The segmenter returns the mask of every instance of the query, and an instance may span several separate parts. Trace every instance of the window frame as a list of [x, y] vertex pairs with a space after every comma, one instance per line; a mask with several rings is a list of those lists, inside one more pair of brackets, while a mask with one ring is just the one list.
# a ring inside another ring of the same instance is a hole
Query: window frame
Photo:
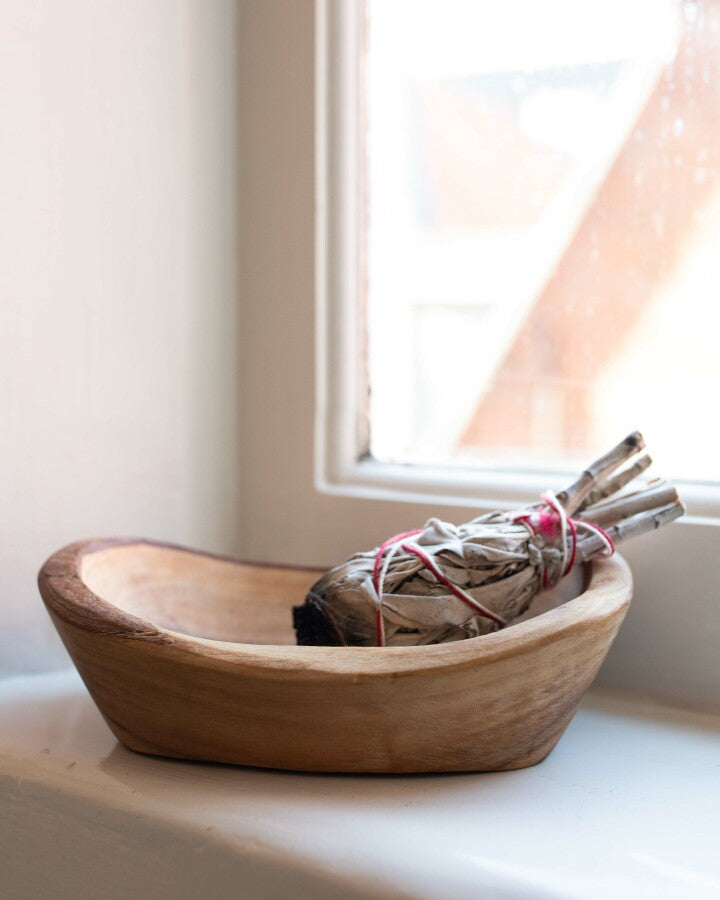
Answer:
[[[570, 470], [499, 470], [491, 467], [445, 466], [379, 462], [368, 453], [364, 420], [367, 415], [365, 374], [358, 362], [363, 351], [362, 253], [359, 223], [363, 214], [359, 124], [362, 100], [359, 69], [364, 1], [350, 2], [318, 1], [316, 31], [317, 72], [316, 77], [316, 359], [315, 481], [318, 491], [345, 496], [393, 500], [398, 498], [485, 510], [518, 506], [548, 487], [549, 480], [560, 485], [575, 474]], [[698, 519], [720, 524], [720, 485], [682, 479], [678, 481], [689, 512], [683, 523]]]

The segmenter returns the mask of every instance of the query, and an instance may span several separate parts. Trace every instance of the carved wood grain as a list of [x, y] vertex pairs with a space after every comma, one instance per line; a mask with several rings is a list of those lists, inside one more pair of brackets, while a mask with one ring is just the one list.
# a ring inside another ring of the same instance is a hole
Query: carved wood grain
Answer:
[[473, 771], [515, 769], [543, 760], [558, 740], [605, 657], [629, 605], [632, 582], [627, 565], [619, 557], [591, 564], [586, 592], [559, 607], [500, 632], [468, 640], [426, 647], [393, 648], [295, 647], [289, 611], [318, 576], [318, 571], [248, 564], [153, 542], [113, 540], [76, 543], [51, 556], [39, 574], [40, 591], [50, 614], [92, 697], [119, 741], [137, 751], [176, 757], [286, 769], [338, 772], [388, 772]]

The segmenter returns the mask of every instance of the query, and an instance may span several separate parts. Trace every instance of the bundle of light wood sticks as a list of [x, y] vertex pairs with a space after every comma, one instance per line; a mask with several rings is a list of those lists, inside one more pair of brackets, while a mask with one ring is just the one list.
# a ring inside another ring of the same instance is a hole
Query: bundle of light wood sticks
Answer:
[[458, 527], [432, 518], [420, 529], [393, 536], [371, 551], [358, 553], [328, 571], [310, 590], [304, 603], [292, 609], [298, 644], [374, 646], [404, 646], [447, 642], [484, 634], [508, 626], [527, 609], [538, 591], [553, 586], [578, 563], [613, 554], [616, 544], [661, 526], [681, 516], [685, 510], [673, 486], [661, 479], [646, 481], [640, 477], [651, 464], [641, 433], [635, 432], [589, 466], [572, 485], [560, 493], [546, 492], [539, 502], [518, 511], [488, 513]]

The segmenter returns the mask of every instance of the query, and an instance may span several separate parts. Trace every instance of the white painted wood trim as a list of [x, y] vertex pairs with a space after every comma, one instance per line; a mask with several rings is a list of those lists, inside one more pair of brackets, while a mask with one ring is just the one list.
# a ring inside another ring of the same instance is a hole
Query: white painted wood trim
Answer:
[[[363, 3], [352, 0], [316, 0], [315, 150], [316, 244], [315, 248], [316, 320], [316, 403], [314, 439], [315, 483], [318, 491], [349, 497], [441, 503], [445, 505], [477, 509], [509, 508], [524, 503], [552, 484], [560, 486], [574, 477], [574, 471], [511, 471], [498, 466], [475, 467], [392, 464], [370, 459], [358, 438], [358, 422], [365, 413], [360, 379], [358, 326], [360, 306], [359, 211], [358, 197], [362, 181], [359, 153], [358, 114], [360, 95], [358, 60]], [[720, 485], [681, 482], [682, 493], [694, 520], [720, 520]]]

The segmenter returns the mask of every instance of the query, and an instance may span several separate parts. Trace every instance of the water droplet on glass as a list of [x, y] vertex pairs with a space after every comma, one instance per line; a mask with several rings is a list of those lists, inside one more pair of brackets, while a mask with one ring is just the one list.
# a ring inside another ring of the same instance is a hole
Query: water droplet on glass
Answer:
[[677, 137], [681, 136], [684, 130], [684, 122], [682, 118], [679, 117], [674, 120], [673, 126], [673, 134]]
[[683, 5], [683, 12], [686, 22], [693, 25], [697, 20], [697, 14], [698, 12], [696, 0], [684, 0]]

